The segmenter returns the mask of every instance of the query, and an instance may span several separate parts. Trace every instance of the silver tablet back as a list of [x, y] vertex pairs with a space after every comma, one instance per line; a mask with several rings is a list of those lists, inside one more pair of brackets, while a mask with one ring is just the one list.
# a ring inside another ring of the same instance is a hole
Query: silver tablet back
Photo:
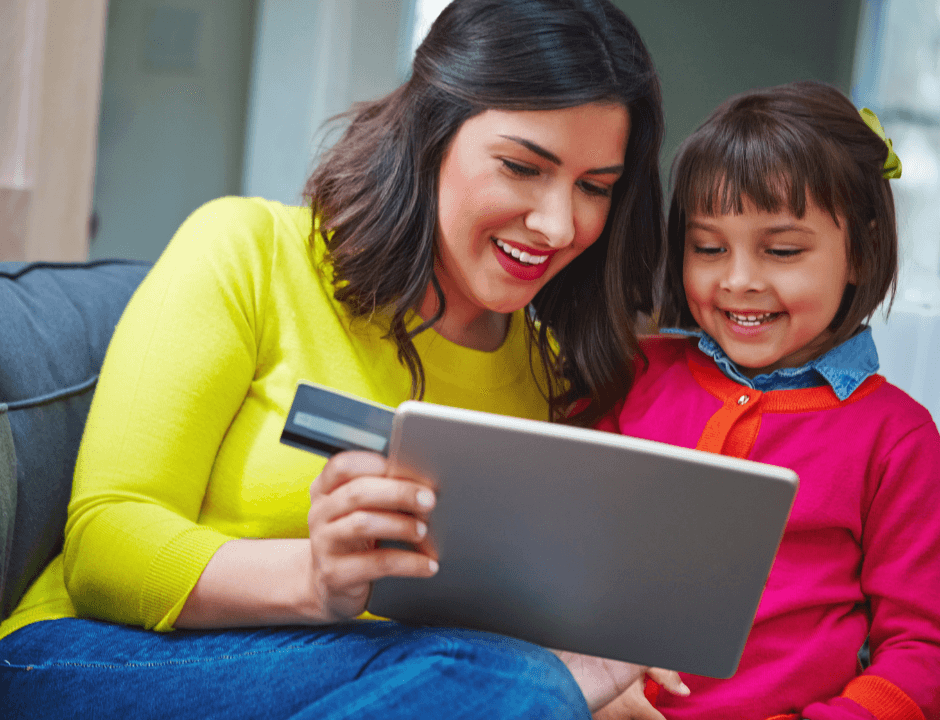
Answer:
[[730, 677], [736, 668], [797, 489], [797, 475], [786, 469], [605, 433], [409, 401], [398, 407], [389, 450], [394, 475], [426, 477], [438, 485], [438, 502], [431, 518], [431, 532], [440, 550], [440, 571], [431, 579], [386, 578], [375, 583], [369, 611], [407, 623], [470, 627], [514, 636], [546, 646], [715, 677]]

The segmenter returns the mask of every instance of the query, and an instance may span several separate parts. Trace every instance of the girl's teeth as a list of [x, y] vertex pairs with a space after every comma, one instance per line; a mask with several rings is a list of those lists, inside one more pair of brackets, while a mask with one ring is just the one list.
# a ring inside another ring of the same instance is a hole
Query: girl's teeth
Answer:
[[734, 322], [743, 326], [756, 326], [768, 321], [776, 317], [777, 313], [768, 313], [741, 315], [730, 311], [726, 311], [727, 316]]
[[496, 244], [502, 251], [525, 264], [536, 265], [544, 263], [548, 257], [547, 255], [533, 255], [518, 249], [507, 244], [502, 241], [497, 239]]

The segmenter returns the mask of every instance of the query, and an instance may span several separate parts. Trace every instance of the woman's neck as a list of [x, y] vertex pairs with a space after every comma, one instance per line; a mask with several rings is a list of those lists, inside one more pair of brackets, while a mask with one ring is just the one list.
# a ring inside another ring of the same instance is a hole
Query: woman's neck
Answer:
[[[479, 308], [462, 308], [456, 304], [445, 303], [445, 315], [434, 324], [433, 329], [444, 338], [458, 345], [476, 350], [492, 352], [500, 348], [508, 333], [511, 314], [504, 314]], [[425, 320], [434, 316], [438, 309], [438, 299], [433, 287], [429, 287], [424, 299], [417, 313]]]

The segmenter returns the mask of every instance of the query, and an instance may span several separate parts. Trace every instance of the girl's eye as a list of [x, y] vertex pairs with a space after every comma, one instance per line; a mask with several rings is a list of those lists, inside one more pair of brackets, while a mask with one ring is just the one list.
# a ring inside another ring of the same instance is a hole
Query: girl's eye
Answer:
[[695, 245], [693, 247], [693, 252], [697, 254], [708, 255], [716, 255], [720, 254], [724, 252], [724, 248], [717, 246]]
[[502, 164], [513, 174], [523, 177], [533, 177], [539, 175], [539, 170], [536, 168], [518, 163], [501, 157]]
[[600, 185], [586, 181], [580, 181], [579, 185], [584, 192], [590, 195], [602, 197], [610, 197], [612, 193], [612, 188], [607, 186]]
[[793, 248], [771, 248], [766, 251], [771, 255], [776, 257], [785, 258], [795, 257], [801, 253], [803, 249]]

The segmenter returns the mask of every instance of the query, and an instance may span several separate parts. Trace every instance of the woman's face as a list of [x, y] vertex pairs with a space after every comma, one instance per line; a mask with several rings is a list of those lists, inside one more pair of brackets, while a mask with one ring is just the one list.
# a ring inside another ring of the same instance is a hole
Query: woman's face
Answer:
[[447, 316], [471, 324], [487, 314], [507, 314], [527, 305], [539, 290], [555, 275], [596, 240], [604, 227], [610, 207], [612, 186], [622, 173], [631, 122], [626, 108], [616, 104], [589, 104], [560, 110], [522, 111], [488, 110], [465, 121], [456, 134], [441, 164], [439, 180], [439, 258], [436, 271], [447, 302]]

